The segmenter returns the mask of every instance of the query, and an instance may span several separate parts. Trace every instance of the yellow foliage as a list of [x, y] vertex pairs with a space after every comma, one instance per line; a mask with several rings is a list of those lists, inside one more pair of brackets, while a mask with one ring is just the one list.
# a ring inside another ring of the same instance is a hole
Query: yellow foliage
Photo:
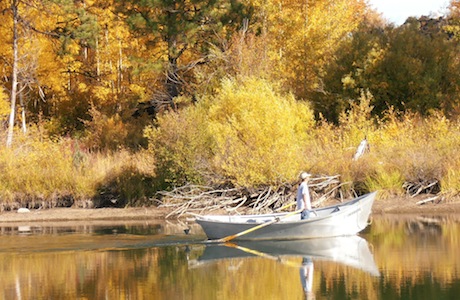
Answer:
[[401, 171], [396, 168], [392, 167], [388, 168], [383, 165], [379, 165], [375, 170], [374, 174], [368, 174], [365, 183], [366, 186], [369, 191], [379, 191], [379, 198], [386, 198], [392, 196], [400, 196], [404, 194], [403, 185], [405, 181], [404, 177]]
[[452, 157], [450, 163], [446, 165], [445, 174], [441, 180], [441, 191], [446, 194], [451, 195], [456, 195], [460, 194], [460, 157]]
[[31, 127], [28, 135], [19, 135], [16, 141], [11, 148], [0, 147], [0, 164], [2, 168], [0, 175], [0, 211], [6, 207], [12, 208], [20, 206], [25, 207], [52, 207], [66, 203], [71, 199], [76, 206], [92, 206], [91, 201], [100, 194], [100, 188], [115, 179], [117, 183], [116, 189], [122, 196], [121, 200], [128, 204], [152, 195], [152, 186], [148, 181], [148, 177], [153, 175], [152, 160], [142, 152], [135, 154], [122, 150], [114, 154], [103, 154], [99, 152], [89, 153], [74, 140], [66, 139], [52, 140], [44, 137], [37, 132], [37, 128]]
[[358, 145], [361, 140], [365, 137], [370, 135], [375, 130], [374, 121], [371, 116], [371, 112], [373, 108], [371, 102], [373, 98], [372, 94], [368, 91], [362, 91], [359, 101], [351, 103], [351, 109], [345, 112], [342, 112], [339, 118], [339, 122], [342, 129], [344, 133], [343, 137], [345, 145]]
[[85, 138], [83, 139], [86, 146], [91, 149], [106, 150], [115, 150], [123, 148], [124, 142], [128, 134], [128, 131], [126, 126], [119, 115], [108, 116], [97, 110], [96, 108], [92, 107], [90, 111], [93, 120], [85, 122], [87, 129]]
[[136, 84], [131, 84], [129, 87], [130, 91], [140, 100], [137, 102], [144, 102], [148, 100], [149, 99], [149, 95], [146, 92], [146, 88]]
[[10, 108], [8, 95], [5, 93], [4, 89], [0, 87], [0, 120], [5, 119], [6, 119], [10, 112]]
[[103, 103], [110, 101], [113, 95], [112, 94], [112, 89], [107, 87], [100, 86], [96, 86], [93, 90], [94, 90], [93, 92], [94, 96], [98, 98]]
[[396, 166], [408, 181], [415, 181], [421, 178], [438, 179], [443, 176], [443, 165], [455, 154], [454, 149], [460, 145], [459, 132], [454, 126], [441, 115], [434, 115], [426, 119], [414, 114], [408, 113], [398, 118], [393, 112], [389, 112], [386, 116], [385, 122], [381, 123], [379, 128], [373, 136], [374, 148], [382, 161], [386, 161]]
[[160, 169], [159, 174], [163, 174], [173, 182], [195, 182], [203, 179], [208, 174], [215, 174], [214, 179], [224, 178], [240, 186], [251, 186], [268, 183], [278, 184], [295, 178], [299, 171], [310, 164], [309, 158], [305, 157], [305, 151], [314, 122], [312, 111], [306, 103], [296, 102], [292, 95], [279, 95], [269, 82], [255, 78], [225, 79], [216, 95], [210, 95], [201, 100], [197, 104], [179, 112], [170, 112], [158, 117], [158, 128], [146, 130], [146, 135], [150, 141], [150, 148], [154, 153]]
[[75, 187], [75, 181], [72, 174], [73, 167], [70, 152], [59, 144], [48, 140], [42, 141], [19, 135], [17, 144], [21, 148], [0, 148], [0, 163], [3, 167], [0, 176], [0, 191], [2, 191], [3, 199], [8, 200], [3, 197], [7, 196], [12, 197], [20, 195], [27, 197], [38, 196], [35, 198], [52, 199], [56, 192], [62, 195], [68, 195], [76, 192]]
[[[371, 116], [371, 112], [373, 108], [370, 103], [372, 99], [372, 95], [363, 92], [360, 98], [356, 101], [351, 103], [351, 108], [347, 111], [342, 113], [340, 117], [340, 125], [335, 127], [323, 120], [315, 130], [315, 140], [310, 144], [311, 152], [310, 156], [315, 162], [315, 172], [320, 173], [334, 175], [340, 175], [343, 182], [356, 183], [361, 183], [365, 180], [367, 171], [373, 170], [372, 163], [361, 159], [358, 163], [353, 163], [352, 158], [361, 140], [366, 136], [371, 145], [374, 143], [374, 136], [376, 133], [375, 121]], [[352, 187], [352, 184], [347, 187]]]
[[[380, 120], [373, 119], [370, 115], [372, 108], [370, 104], [371, 95], [363, 93], [360, 102], [352, 104], [351, 109], [340, 116], [340, 126], [336, 127], [323, 121], [314, 130], [315, 137], [309, 147], [311, 159], [315, 161], [314, 172], [341, 176], [341, 182], [350, 182], [353, 188], [361, 192], [376, 190], [380, 190], [383, 197], [404, 194], [403, 183], [408, 182], [419, 182], [419, 180], [439, 180], [442, 192], [456, 195], [460, 190], [456, 161], [460, 161], [457, 150], [460, 146], [460, 122], [451, 120], [439, 113], [433, 113], [428, 117], [423, 118], [416, 114], [410, 113], [399, 115], [391, 110]], [[360, 141], [366, 135], [370, 144], [370, 151], [357, 161], [352, 161], [352, 157]]]
[[271, 40], [267, 42], [269, 55], [276, 66], [276, 77], [294, 90], [297, 96], [306, 97], [310, 91], [322, 88], [321, 78], [325, 75], [324, 65], [329, 61], [334, 59], [335, 52], [347, 38], [348, 34], [358, 27], [362, 21], [365, 8], [363, 1], [353, 0], [338, 0], [288, 1], [270, 0], [263, 4], [253, 1], [261, 6], [261, 18], [265, 20], [266, 30]]
[[238, 185], [248, 186], [266, 183], [280, 183], [293, 178], [307, 163], [302, 156], [306, 144], [309, 138], [309, 130], [313, 129], [314, 121], [312, 111], [307, 104], [295, 101], [292, 95], [279, 95], [267, 81], [254, 78], [245, 78], [241, 80], [224, 80], [218, 95], [213, 99], [209, 109], [209, 130], [215, 141], [216, 150], [214, 160], [215, 167], [228, 177], [233, 179], [234, 183]]
[[90, 89], [89, 88], [85, 83], [82, 82], [78, 84], [78, 90], [81, 92], [86, 92]]
[[65, 88], [69, 79], [67, 71], [68, 71], [65, 61], [54, 53], [55, 43], [42, 35], [35, 38], [35, 45], [41, 45], [37, 50], [38, 57], [37, 60], [37, 79], [41, 86], [45, 86], [53, 91], [58, 95], [62, 95], [66, 91]]

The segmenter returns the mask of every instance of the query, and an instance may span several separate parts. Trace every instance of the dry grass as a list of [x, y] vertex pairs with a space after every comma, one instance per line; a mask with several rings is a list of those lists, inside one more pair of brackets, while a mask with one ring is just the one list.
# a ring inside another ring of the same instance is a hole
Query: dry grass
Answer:
[[101, 202], [110, 201], [115, 206], [123, 206], [135, 203], [147, 202], [154, 192], [148, 179], [153, 177], [152, 160], [142, 152], [134, 154], [124, 150], [113, 153], [91, 153], [81, 149], [75, 141], [67, 139], [58, 140], [42, 139], [37, 139], [37, 132], [29, 132], [28, 136], [18, 135], [12, 148], [0, 147], [0, 165], [2, 169], [0, 176], [0, 211], [21, 207], [41, 208], [73, 206], [84, 207], [91, 207]]

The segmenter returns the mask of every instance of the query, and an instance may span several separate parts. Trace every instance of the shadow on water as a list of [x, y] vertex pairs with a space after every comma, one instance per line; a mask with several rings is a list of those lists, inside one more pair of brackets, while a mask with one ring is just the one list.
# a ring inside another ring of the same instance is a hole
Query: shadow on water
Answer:
[[[51, 226], [45, 223], [28, 226], [9, 226], [4, 224], [0, 226], [0, 252], [41, 252], [82, 250], [126, 249], [147, 248], [190, 244], [204, 242], [205, 236], [199, 232], [199, 225], [190, 226], [180, 222], [166, 222], [130, 221], [128, 222], [93, 222], [89, 223], [77, 222], [73, 225], [66, 222], [61, 224], [55, 223]], [[191, 227], [199, 233], [194, 235], [186, 234], [185, 230], [189, 231]]]

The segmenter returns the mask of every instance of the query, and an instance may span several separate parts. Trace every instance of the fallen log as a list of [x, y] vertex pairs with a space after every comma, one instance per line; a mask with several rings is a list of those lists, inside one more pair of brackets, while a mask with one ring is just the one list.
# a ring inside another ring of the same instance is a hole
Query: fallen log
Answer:
[[433, 197], [432, 197], [416, 202], [417, 205], [421, 205], [425, 204], [429, 202], [434, 202], [437, 198], [438, 200], [439, 196], [435, 196]]

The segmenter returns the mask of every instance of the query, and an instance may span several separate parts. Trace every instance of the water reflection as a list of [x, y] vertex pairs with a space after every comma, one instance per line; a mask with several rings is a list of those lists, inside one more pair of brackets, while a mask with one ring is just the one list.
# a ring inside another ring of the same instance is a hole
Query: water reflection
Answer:
[[367, 273], [372, 276], [380, 276], [380, 273], [371, 253], [367, 242], [364, 238], [357, 236], [326, 238], [302, 240], [284, 241], [265, 241], [229, 243], [218, 245], [213, 244], [207, 245], [202, 255], [195, 260], [189, 260], [189, 266], [192, 268], [200, 267], [214, 263], [221, 263], [225, 260], [235, 261], [253, 257], [260, 257], [265, 259], [269, 259], [278, 263], [291, 267], [300, 274], [300, 280], [302, 292], [306, 299], [315, 299], [315, 293], [313, 288], [314, 268], [314, 262], [333, 262], [354, 268]]
[[203, 254], [197, 260], [188, 262], [192, 265], [224, 259], [257, 256], [272, 259], [283, 263], [285, 257], [292, 258], [303, 258], [307, 257], [314, 260], [328, 261], [340, 263], [369, 273], [373, 276], [379, 276], [380, 274], [377, 266], [375, 263], [367, 241], [363, 238], [359, 236], [347, 236], [343, 237], [337, 237], [301, 240], [279, 241], [243, 241], [235, 243], [217, 244], [210, 244], [206, 246]]
[[384, 273], [380, 286], [382, 295], [387, 299], [457, 299], [456, 293], [460, 292], [460, 257], [459, 253], [460, 243], [460, 215], [442, 215], [440, 216], [385, 216], [373, 223], [367, 234], [369, 241], [375, 245], [374, 256], [380, 268]]
[[313, 261], [311, 257], [307, 256], [302, 258], [302, 264], [300, 268], [300, 278], [304, 294], [305, 294], [305, 299], [314, 299], [313, 285], [314, 269]]
[[39, 224], [0, 225], [0, 299], [237, 299], [347, 299], [456, 299], [460, 292], [460, 216], [374, 216], [374, 221], [362, 235], [353, 237], [282, 242], [242, 242], [226, 245], [204, 244], [205, 236], [197, 226], [192, 225], [188, 235], [183, 231], [190, 226], [178, 223], [144, 222], [105, 224], [76, 223], [59, 225]]

